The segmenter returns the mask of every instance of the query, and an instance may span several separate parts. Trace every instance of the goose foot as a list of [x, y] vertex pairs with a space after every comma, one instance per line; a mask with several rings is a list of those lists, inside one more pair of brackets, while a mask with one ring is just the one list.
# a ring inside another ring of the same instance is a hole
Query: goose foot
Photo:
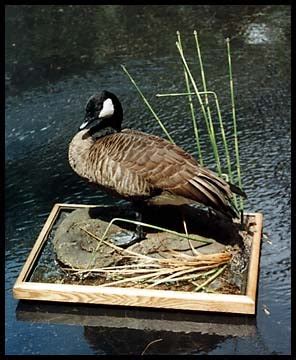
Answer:
[[136, 232], [134, 232], [126, 230], [122, 231], [111, 236], [111, 239], [113, 243], [117, 246], [124, 248], [126, 248], [144, 239], [145, 237], [142, 229], [138, 229], [138, 227], [137, 226]]
[[[114, 244], [120, 247], [125, 248], [126, 248], [144, 239], [145, 239], [145, 234], [142, 226], [138, 224], [135, 231], [134, 232], [132, 231], [124, 230], [111, 236], [111, 238]], [[135, 211], [135, 216], [137, 221], [142, 222], [142, 214], [143, 206], [144, 205], [139, 202], [133, 202], [133, 207]]]

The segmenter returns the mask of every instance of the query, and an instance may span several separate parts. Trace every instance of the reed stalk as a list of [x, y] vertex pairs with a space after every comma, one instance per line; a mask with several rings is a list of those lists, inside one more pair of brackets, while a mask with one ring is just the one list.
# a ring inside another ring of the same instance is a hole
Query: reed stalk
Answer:
[[196, 235], [192, 236], [188, 235], [164, 228], [157, 226], [145, 223], [138, 221], [121, 218], [113, 218], [109, 223], [101, 239], [105, 239], [106, 236], [109, 231], [111, 226], [116, 222], [131, 223], [135, 225], [142, 226], [169, 233], [173, 235], [179, 236], [179, 237], [197, 241], [204, 243], [209, 244], [213, 243], [214, 239], [209, 239], [202, 236]]
[[[190, 85], [187, 72], [185, 66], [183, 65], [184, 76], [188, 95], [189, 106], [191, 114], [193, 127], [194, 131], [197, 149], [199, 162], [203, 167], [203, 160], [199, 136], [199, 131], [198, 126], [195, 115], [195, 112], [192, 100], [192, 94], [190, 91]], [[177, 35], [178, 41], [182, 50], [183, 51], [180, 33], [181, 32], [177, 31]]]
[[197, 97], [202, 110], [203, 115], [205, 120], [207, 129], [211, 143], [213, 149], [213, 153], [215, 158], [217, 169], [219, 176], [222, 174], [219, 156], [218, 154], [218, 150], [215, 137], [215, 132], [213, 126], [213, 124], [208, 121], [208, 119], [206, 111], [201, 97], [195, 81], [188, 66], [187, 62], [185, 58], [182, 50], [180, 46], [179, 42], [176, 42], [176, 45], [181, 57], [183, 63], [187, 72]]
[[[212, 124], [211, 127], [212, 133], [212, 137], [215, 138], [214, 129], [212, 122], [211, 112], [208, 99], [207, 92], [207, 88], [205, 75], [203, 67], [203, 63], [202, 59], [201, 54], [199, 43], [196, 30], [194, 30], [194, 34], [196, 46], [197, 53], [199, 61], [201, 75], [203, 87], [205, 95], [205, 104], [206, 106], [209, 123]], [[220, 161], [218, 152], [217, 151], [217, 155], [219, 163], [220, 163]]]
[[169, 140], [170, 142], [174, 144], [174, 142], [172, 138], [165, 127], [160, 119], [153, 109], [144, 95], [140, 89], [137, 85], [135, 81], [129, 73], [125, 66], [123, 65], [121, 65], [121, 66], [123, 70], [129, 78], [132, 83], [135, 87], [138, 92], [146, 105], [154, 117], [158, 122], [160, 126]]
[[[226, 39], [227, 49], [228, 59], [229, 75], [230, 87], [231, 101], [232, 113], [233, 123], [234, 139], [236, 162], [237, 175], [239, 187], [242, 188], [241, 174], [240, 169], [239, 149], [238, 140], [237, 128], [236, 115], [235, 107], [233, 82], [232, 69], [231, 55], [230, 46], [230, 39], [228, 38]], [[244, 202], [243, 204], [243, 199], [244, 198], [240, 197], [240, 209], [243, 210]]]
[[223, 120], [222, 119], [220, 106], [217, 95], [216, 94], [214, 91], [206, 91], [205, 94], [210, 94], [214, 96], [219, 122], [221, 133], [222, 138], [224, 147], [226, 160], [228, 173], [229, 180], [232, 181], [232, 173], [230, 156], [228, 146], [224, 128]]
[[[226, 181], [234, 182], [233, 181], [233, 176], [232, 172], [230, 155], [227, 140], [226, 138], [224, 126], [221, 113], [221, 110], [217, 94], [213, 91], [207, 91], [205, 92], [199, 92], [199, 94], [204, 95], [213, 95], [215, 100], [215, 103], [217, 111], [219, 122], [225, 153], [226, 160], [228, 173], [228, 178], [227, 176]], [[178, 93], [172, 93], [160, 94], [156, 94], [157, 97], [182, 96], [190, 95], [194, 95], [194, 93], [192, 92], [182, 92]], [[234, 193], [234, 201], [236, 208], [237, 206], [237, 198]], [[221, 174], [222, 175], [220, 176], [225, 175], [227, 174]]]
[[[225, 152], [225, 154], [227, 165], [229, 179], [231, 182], [233, 178], [232, 173], [230, 155], [226, 137], [225, 132], [224, 126], [221, 113], [221, 110], [219, 102], [217, 95], [214, 91], [207, 91], [205, 92], [199, 92], [199, 94], [204, 95], [213, 95], [215, 100], [215, 103], [217, 111], [219, 122], [221, 133], [222, 138]], [[190, 92], [185, 93], [179, 92], [181, 93], [172, 93], [160, 94], [156, 94], [157, 97], [184, 96], [189, 95], [193, 95], [196, 93]]]

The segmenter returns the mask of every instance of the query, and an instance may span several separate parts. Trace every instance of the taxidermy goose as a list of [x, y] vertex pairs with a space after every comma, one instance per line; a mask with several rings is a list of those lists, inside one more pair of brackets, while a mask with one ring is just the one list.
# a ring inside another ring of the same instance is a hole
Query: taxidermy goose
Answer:
[[[113, 195], [132, 201], [138, 211], [143, 204], [152, 205], [180, 205], [196, 203], [201, 203], [231, 218], [239, 216], [231, 201], [233, 193], [246, 197], [245, 193], [236, 186], [225, 181], [208, 169], [199, 165], [195, 159], [181, 148], [162, 138], [139, 131], [121, 128], [123, 113], [121, 103], [115, 95], [107, 91], [91, 96], [87, 102], [85, 118], [77, 133], [72, 140], [69, 147], [69, 163], [73, 170], [80, 176], [89, 182], [97, 185]], [[120, 246], [130, 241], [134, 242], [144, 237], [138, 227], [137, 235], [127, 241], [126, 234], [116, 240]]]

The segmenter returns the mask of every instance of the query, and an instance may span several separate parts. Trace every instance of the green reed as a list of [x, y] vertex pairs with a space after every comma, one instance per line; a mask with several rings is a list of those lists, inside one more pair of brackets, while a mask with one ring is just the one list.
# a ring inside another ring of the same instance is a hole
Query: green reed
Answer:
[[150, 104], [140, 89], [137, 85], [135, 81], [129, 73], [125, 66], [123, 65], [121, 65], [121, 66], [123, 70], [127, 75], [132, 83], [135, 87], [138, 92], [146, 105], [151, 112], [154, 117], [158, 122], [160, 126], [166, 135], [170, 142], [174, 144], [174, 142], [172, 138], [166, 129], [164, 125], [158, 116], [155, 112]]
[[[229, 71], [230, 91], [231, 97], [231, 101], [232, 113], [233, 123], [234, 139], [235, 151], [236, 161], [237, 177], [238, 183], [240, 188], [242, 188], [241, 174], [240, 167], [239, 151], [238, 138], [237, 130], [236, 113], [235, 108], [234, 93], [233, 84], [232, 67], [231, 58], [230, 43], [230, 39], [228, 38], [226, 39], [227, 49], [228, 61]], [[242, 197], [240, 197], [240, 209], [243, 210], [243, 206], [244, 206]]]
[[[192, 100], [192, 96], [190, 96], [195, 94], [190, 92], [190, 85], [187, 72], [185, 67], [183, 64], [183, 68], [186, 86], [189, 104], [192, 120], [193, 127], [194, 131], [197, 148], [197, 151], [200, 164], [203, 166], [203, 160], [200, 142], [199, 135], [199, 131], [195, 115], [195, 112]], [[183, 52], [181, 40], [180, 33], [181, 32], [177, 31], [177, 35], [178, 41], [181, 49]]]
[[[220, 177], [225, 177], [227, 181], [234, 182], [234, 178], [231, 163], [230, 153], [224, 127], [224, 123], [222, 119], [221, 110], [217, 94], [213, 91], [208, 91], [199, 41], [196, 30], [193, 32], [202, 81], [203, 91], [199, 91], [194, 78], [186, 60], [182, 44], [180, 32], [177, 30], [177, 40], [176, 44], [183, 66], [184, 77], [186, 86], [186, 92], [182, 92], [166, 94], [158, 94], [155, 96], [187, 96], [189, 104], [195, 138], [198, 153], [199, 163], [203, 166], [204, 162], [200, 141], [200, 130], [198, 126], [195, 111], [193, 104], [193, 96], [195, 95], [199, 103], [205, 122], [207, 131], [210, 141], [217, 169], [217, 172]], [[229, 39], [226, 39], [228, 59], [228, 66], [230, 85], [231, 102], [233, 123], [233, 132], [235, 153], [237, 180], [238, 186], [242, 188], [239, 154], [239, 150], [235, 107], [231, 58]], [[221, 165], [211, 111], [209, 101], [209, 96], [213, 96], [214, 98], [223, 144], [227, 168], [227, 174], [222, 173]], [[125, 67], [121, 66], [135, 87], [150, 111], [158, 122], [160, 126], [169, 140], [174, 143], [172, 138], [159, 118]], [[243, 210], [243, 200], [240, 196], [240, 210]], [[237, 208], [238, 205], [236, 196], [234, 196], [234, 202]], [[191, 90], [192, 85], [193, 91]]]
[[209, 121], [208, 116], [206, 112], [204, 104], [199, 91], [197, 87], [196, 83], [189, 68], [188, 64], [186, 60], [183, 52], [178, 41], [176, 44], [178, 50], [181, 57], [181, 59], [186, 70], [193, 87], [195, 94], [196, 95], [200, 105], [205, 120], [208, 133], [211, 143], [213, 151], [214, 156], [216, 161], [217, 171], [220, 177], [222, 173], [218, 152], [217, 144], [215, 138], [215, 134], [213, 126], [213, 123]]

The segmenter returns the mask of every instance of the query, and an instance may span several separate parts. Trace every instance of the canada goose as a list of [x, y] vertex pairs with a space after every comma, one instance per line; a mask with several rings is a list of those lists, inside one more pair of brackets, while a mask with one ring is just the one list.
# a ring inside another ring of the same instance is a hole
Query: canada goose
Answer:
[[131, 201], [135, 204], [162, 205], [181, 205], [195, 203], [200, 203], [216, 210], [230, 218], [237, 217], [237, 212], [231, 202], [232, 193], [247, 197], [242, 190], [218, 177], [215, 173], [200, 165], [194, 158], [179, 147], [162, 138], [139, 131], [121, 128], [123, 113], [121, 103], [115, 95], [107, 91], [91, 96], [87, 102], [85, 118], [77, 133], [72, 140], [69, 147], [69, 163], [74, 171], [89, 182], [97, 185], [112, 194]]

